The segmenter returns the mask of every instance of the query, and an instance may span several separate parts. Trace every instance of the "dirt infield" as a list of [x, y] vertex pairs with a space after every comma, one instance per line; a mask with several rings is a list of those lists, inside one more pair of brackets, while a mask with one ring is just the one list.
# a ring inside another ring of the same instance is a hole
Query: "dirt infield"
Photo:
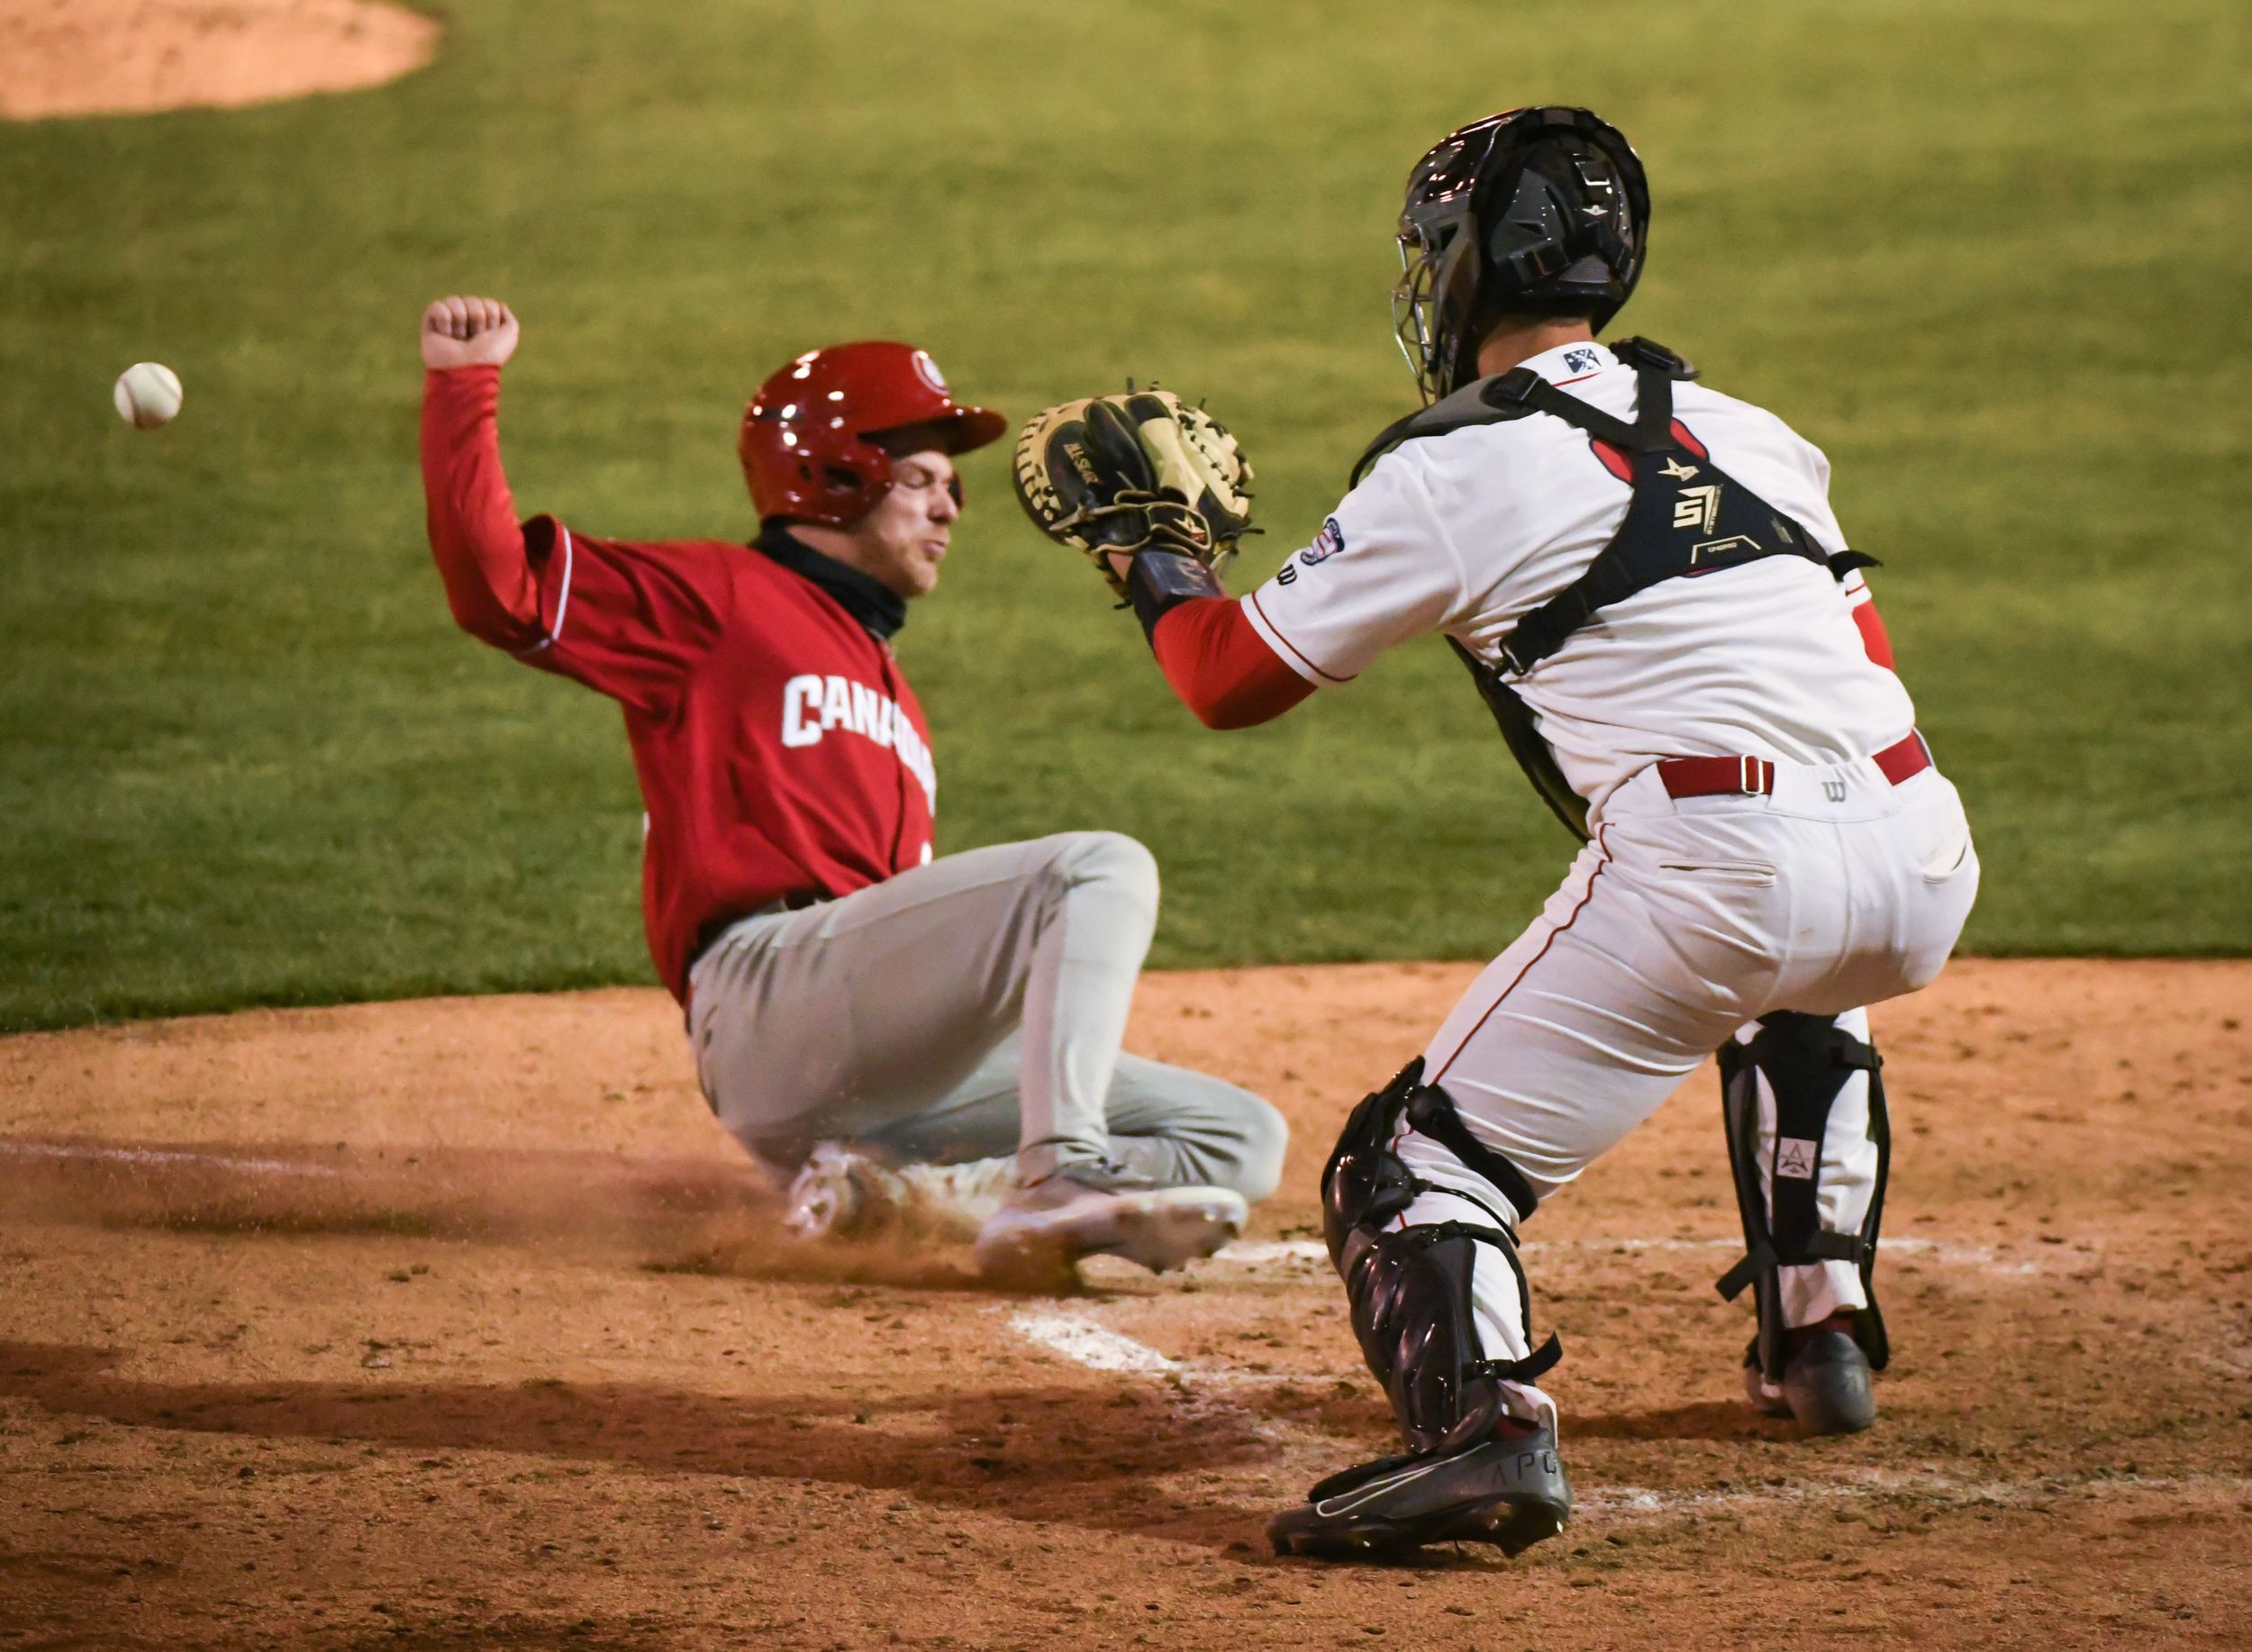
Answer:
[[193, 106], [239, 106], [319, 93], [359, 89], [396, 79], [430, 61], [440, 29], [434, 20], [380, 0], [0, 0], [0, 118], [23, 120], [69, 115], [148, 112]]
[[1268, 1557], [1259, 1523], [1314, 1476], [1390, 1442], [1313, 1239], [1313, 1172], [1346, 1104], [1408, 1055], [1471, 972], [1461, 967], [1352, 967], [1152, 976], [1131, 1042], [1270, 1093], [1298, 1130], [1288, 1181], [1243, 1247], [1165, 1282], [1103, 1268], [1072, 1299], [1001, 1299], [969, 1289], [957, 1256], [795, 1255], [768, 1239], [752, 1176], [696, 1098], [669, 1003], [635, 991], [238, 1015], [0, 1042], [0, 1646], [1555, 1647], [2232, 1645], [2252, 1639], [2252, 1336], [2250, 964], [1970, 963], [1919, 1000], [1877, 1012], [1899, 1136], [1884, 1280], [1900, 1350], [1871, 1435], [1804, 1444], [1742, 1407], [1734, 1372], [1748, 1322], [1709, 1284], [1736, 1253], [1709, 1073], [1531, 1224], [1527, 1263], [1568, 1357], [1553, 1379], [1582, 1512], [1565, 1538], [1508, 1564], [1480, 1550], [1413, 1567], [1333, 1569]]

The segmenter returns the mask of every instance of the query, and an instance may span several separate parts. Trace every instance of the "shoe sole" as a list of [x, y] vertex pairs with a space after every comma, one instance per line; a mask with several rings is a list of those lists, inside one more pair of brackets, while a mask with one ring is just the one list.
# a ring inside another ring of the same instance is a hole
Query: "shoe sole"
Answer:
[[804, 1245], [851, 1237], [861, 1225], [856, 1191], [847, 1184], [840, 1187], [825, 1186], [816, 1194], [811, 1193], [794, 1197], [780, 1224], [792, 1239]]
[[1085, 1211], [1000, 1212], [980, 1233], [974, 1251], [981, 1274], [1010, 1280], [1067, 1275], [1079, 1257], [1090, 1255], [1116, 1255], [1160, 1274], [1212, 1254], [1243, 1231], [1249, 1209], [1239, 1197], [1222, 1201], [1207, 1193], [1161, 1192], [1123, 1195]]
[[1267, 1533], [1277, 1556], [1325, 1559], [1378, 1559], [1403, 1556], [1430, 1544], [1461, 1541], [1490, 1544], [1512, 1557], [1560, 1533], [1568, 1519], [1568, 1510], [1546, 1499], [1504, 1494], [1427, 1513], [1408, 1520], [1350, 1517], [1325, 1519], [1308, 1508], [1285, 1511], [1269, 1522]]
[[781, 1221], [782, 1228], [798, 1243], [812, 1244], [861, 1237], [866, 1231], [883, 1224], [872, 1212], [871, 1201], [854, 1173], [859, 1157], [823, 1145], [816, 1148], [788, 1189], [788, 1206]]
[[1743, 1384], [1746, 1395], [1752, 1407], [1762, 1415], [1781, 1419], [1789, 1419], [1793, 1414], [1789, 1404], [1780, 1389], [1769, 1389], [1758, 1366], [1748, 1364], [1742, 1367]]

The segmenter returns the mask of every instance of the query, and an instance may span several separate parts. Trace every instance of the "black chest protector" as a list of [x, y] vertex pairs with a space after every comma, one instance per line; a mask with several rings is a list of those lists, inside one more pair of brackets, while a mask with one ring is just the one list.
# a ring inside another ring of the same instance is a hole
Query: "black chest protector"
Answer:
[[1553, 655], [1602, 610], [1671, 579], [1696, 577], [1778, 555], [1809, 559], [1839, 579], [1875, 559], [1851, 551], [1829, 556], [1802, 525], [1713, 465], [1705, 450], [1673, 416], [1672, 383], [1695, 377], [1688, 363], [1663, 347], [1635, 338], [1609, 347], [1637, 373], [1637, 412], [1630, 423], [1594, 408], [1524, 368], [1479, 381], [1389, 428], [1366, 453], [1352, 475], [1356, 485], [1379, 457], [1409, 440], [1547, 413], [1587, 433], [1595, 457], [1632, 490], [1626, 515], [1613, 537], [1569, 585], [1522, 617], [1501, 647], [1502, 666], [1486, 666], [1458, 641], [1449, 640], [1472, 674], [1517, 761], [1560, 821], [1585, 840], [1587, 803], [1572, 790], [1538, 732], [1532, 713], [1508, 683]]

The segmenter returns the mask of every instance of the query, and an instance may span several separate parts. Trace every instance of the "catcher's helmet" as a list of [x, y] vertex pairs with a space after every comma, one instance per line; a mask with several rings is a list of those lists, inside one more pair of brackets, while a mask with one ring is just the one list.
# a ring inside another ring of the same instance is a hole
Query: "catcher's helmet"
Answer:
[[903, 442], [958, 455], [996, 440], [1007, 427], [999, 412], [956, 404], [929, 352], [897, 341], [863, 341], [808, 351], [770, 377], [747, 405], [737, 448], [760, 518], [779, 518], [849, 527], [879, 503], [893, 484], [892, 454], [909, 450]]
[[1427, 400], [1435, 400], [1476, 378], [1474, 323], [1495, 301], [1520, 310], [1586, 310], [1599, 329], [1624, 304], [1640, 277], [1650, 206], [1643, 167], [1621, 132], [1582, 107], [1551, 106], [1509, 111], [1462, 127], [1429, 151], [1412, 170], [1398, 231], [1403, 271], [1394, 295], [1395, 333]]

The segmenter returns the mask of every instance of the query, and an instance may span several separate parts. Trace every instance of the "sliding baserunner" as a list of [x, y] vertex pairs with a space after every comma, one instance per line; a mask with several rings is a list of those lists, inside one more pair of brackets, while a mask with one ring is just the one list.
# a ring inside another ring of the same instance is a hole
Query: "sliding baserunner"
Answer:
[[898, 342], [852, 343], [804, 354], [769, 377], [745, 413], [739, 449], [762, 525], [750, 543], [598, 539], [545, 514], [519, 522], [498, 458], [499, 375], [519, 342], [517, 319], [496, 300], [451, 296], [425, 312], [422, 455], [431, 543], [456, 620], [471, 634], [533, 667], [570, 677], [621, 703], [647, 812], [642, 897], [657, 972], [683, 1006], [703, 1090], [724, 1126], [789, 1184], [786, 1223], [807, 1238], [901, 1230], [971, 1237], [989, 1274], [1043, 1279], [1098, 1251], [1164, 1270], [1217, 1248], [1278, 1182], [1285, 1130], [1266, 1102], [1221, 1079], [1120, 1053], [1129, 1007], [1158, 912], [1158, 868], [1140, 843], [1111, 831], [1078, 831], [935, 858], [936, 772], [928, 726], [891, 646], [909, 605], [935, 586], [962, 506], [954, 458], [1002, 433], [999, 414], [956, 403], [928, 353]]

